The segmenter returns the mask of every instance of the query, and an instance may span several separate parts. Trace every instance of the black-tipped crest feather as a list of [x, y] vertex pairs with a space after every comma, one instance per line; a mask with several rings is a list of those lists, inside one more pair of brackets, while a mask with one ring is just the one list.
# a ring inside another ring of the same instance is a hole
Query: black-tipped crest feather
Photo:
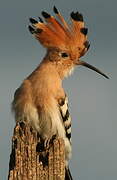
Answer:
[[53, 10], [55, 14], [58, 14], [59, 13], [56, 7], [54, 5]]
[[39, 22], [33, 18], [29, 18], [30, 22], [33, 24], [37, 24]]
[[87, 35], [88, 31], [88, 28], [81, 28], [80, 32], [81, 30], [81, 34], [82, 33], [85, 35]]
[[42, 11], [42, 16], [45, 18], [50, 18], [51, 17], [50, 14], [46, 13], [48, 12]]
[[82, 14], [81, 14], [78, 12], [74, 13], [73, 11], [71, 14], [71, 18], [76, 21], [83, 21], [83, 18]]
[[33, 27], [29, 25], [28, 28], [31, 34], [35, 33], [35, 29]]
[[38, 17], [40, 22], [43, 23], [43, 21], [41, 17]]

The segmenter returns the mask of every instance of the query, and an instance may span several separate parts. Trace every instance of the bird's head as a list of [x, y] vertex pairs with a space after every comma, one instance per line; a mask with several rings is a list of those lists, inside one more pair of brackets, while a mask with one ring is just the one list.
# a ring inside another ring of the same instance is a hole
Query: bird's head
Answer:
[[49, 14], [43, 11], [42, 12], [42, 16], [44, 17], [45, 21], [45, 23], [39, 16], [39, 22], [32, 18], [30, 18], [31, 26], [29, 24], [29, 30], [42, 45], [47, 48], [47, 52], [46, 59], [47, 59], [55, 64], [58, 71], [61, 77], [62, 78], [63, 78], [71, 73], [75, 66], [80, 65], [84, 66], [93, 70], [102, 75], [106, 78], [109, 78], [105, 74], [95, 67], [85, 62], [80, 60], [81, 57], [85, 55], [85, 54], [88, 50], [90, 46], [90, 44], [87, 38], [88, 29], [85, 27], [83, 17], [79, 12], [72, 12], [70, 16], [71, 16], [71, 24], [68, 25], [60, 13], [54, 5], [54, 12], [57, 16], [58, 20]]

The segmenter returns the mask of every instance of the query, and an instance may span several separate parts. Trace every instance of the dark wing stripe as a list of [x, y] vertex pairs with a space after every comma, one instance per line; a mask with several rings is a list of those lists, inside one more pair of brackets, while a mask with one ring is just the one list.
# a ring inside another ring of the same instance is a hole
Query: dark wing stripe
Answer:
[[66, 135], [70, 141], [71, 135], [71, 127], [69, 127], [66, 131]]
[[[71, 123], [67, 126], [65, 126], [65, 129], [68, 130], [71, 128]], [[65, 124], [64, 123], [64, 125], [65, 125]]]
[[64, 123], [67, 119], [68, 121], [68, 119], [70, 115], [68, 110], [68, 108], [64, 117], [63, 115], [63, 121]]
[[69, 133], [66, 133], [67, 138], [70, 140], [71, 136], [71, 133], [67, 134]]

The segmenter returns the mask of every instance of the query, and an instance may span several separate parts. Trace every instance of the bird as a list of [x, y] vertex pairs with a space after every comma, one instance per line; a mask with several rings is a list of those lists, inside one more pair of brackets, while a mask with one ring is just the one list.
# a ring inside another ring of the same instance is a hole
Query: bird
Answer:
[[89, 41], [87, 39], [88, 30], [85, 26], [83, 15], [77, 11], [77, 12], [72, 11], [70, 14], [70, 24], [67, 23], [64, 18], [59, 11], [54, 5], [53, 9], [55, 16], [53, 16], [46, 12], [42, 10], [42, 18], [38, 16], [38, 20], [33, 18], [29, 18], [30, 23], [28, 26], [29, 31], [47, 50], [45, 56], [35, 70], [26, 78], [25, 78], [20, 87], [16, 90], [12, 104], [12, 108], [14, 113], [16, 122], [25, 121], [29, 122], [32, 127], [39, 133], [41, 137], [44, 141], [44, 147], [48, 146], [49, 143], [53, 136], [60, 137], [64, 140], [65, 148], [66, 175], [65, 179], [71, 180], [73, 179], [69, 169], [69, 161], [71, 157], [72, 152], [71, 131], [71, 117], [69, 112], [68, 97], [63, 87], [63, 82], [64, 78], [70, 76], [76, 67], [80, 66], [84, 66], [95, 71], [103, 76], [108, 79], [110, 78], [101, 71], [95, 67], [80, 59], [80, 58], [86, 54], [89, 49], [90, 45]]

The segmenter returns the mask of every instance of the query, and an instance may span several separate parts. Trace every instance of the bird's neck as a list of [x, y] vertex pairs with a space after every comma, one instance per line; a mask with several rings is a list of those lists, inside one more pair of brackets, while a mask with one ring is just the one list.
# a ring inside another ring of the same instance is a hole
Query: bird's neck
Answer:
[[58, 70], [57, 70], [55, 65], [51, 62], [46, 59], [45, 58], [42, 62], [33, 72], [28, 78], [31, 82], [33, 88], [33, 92], [39, 97], [43, 97], [42, 98], [46, 95], [48, 97], [53, 97], [58, 100], [65, 97], [65, 93], [63, 88], [62, 85], [62, 78], [61, 78]]

